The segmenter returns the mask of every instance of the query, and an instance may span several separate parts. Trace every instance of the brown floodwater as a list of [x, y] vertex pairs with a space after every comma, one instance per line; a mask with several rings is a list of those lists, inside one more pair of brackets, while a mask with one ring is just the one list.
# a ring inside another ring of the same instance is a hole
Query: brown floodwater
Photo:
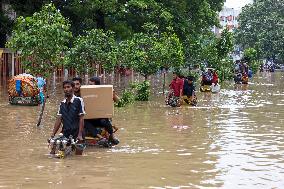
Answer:
[[[0, 188], [52, 189], [99, 188], [129, 189], [140, 188], [160, 189], [165, 188], [173, 189], [182, 188], [224, 188], [228, 189], [245, 188], [249, 189], [284, 188], [284, 71], [276, 73], [262, 73], [254, 77], [248, 86], [235, 86], [231, 83], [224, 86], [219, 94], [202, 93], [198, 92], [198, 103], [197, 107], [184, 106], [179, 108], [173, 108], [165, 106], [161, 88], [161, 79], [155, 79], [153, 83], [154, 90], [156, 95], [148, 102], [137, 102], [124, 108], [115, 108], [115, 116], [112, 121], [119, 129], [117, 136], [121, 141], [119, 145], [110, 149], [90, 147], [86, 149], [83, 156], [71, 156], [64, 159], [50, 158], [47, 141], [54, 125], [58, 105], [63, 96], [60, 84], [53, 90], [47, 102], [42, 124], [38, 129], [36, 125], [40, 107], [13, 106], [8, 104], [7, 90], [5, 86], [6, 81], [1, 79], [0, 98]], [[126, 81], [121, 78], [121, 82], [116, 83], [116, 88]]]

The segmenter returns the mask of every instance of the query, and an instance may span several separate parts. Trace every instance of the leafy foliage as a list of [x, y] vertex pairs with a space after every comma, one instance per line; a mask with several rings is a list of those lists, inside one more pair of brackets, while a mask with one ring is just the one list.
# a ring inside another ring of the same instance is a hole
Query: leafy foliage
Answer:
[[163, 33], [161, 37], [155, 34], [152, 35], [143, 33], [134, 34], [133, 38], [125, 41], [122, 41], [119, 45], [118, 61], [122, 65], [133, 68], [136, 71], [140, 73], [147, 79], [149, 75], [155, 74], [161, 67], [181, 67], [184, 63], [184, 57], [182, 45], [179, 40], [175, 34]]
[[72, 47], [66, 57], [66, 64], [67, 66], [75, 68], [78, 73], [92, 73], [92, 64], [95, 63], [102, 65], [104, 69], [108, 71], [112, 70], [116, 63], [117, 46], [114, 37], [114, 33], [110, 31], [104, 32], [103, 30], [93, 29], [94, 30], [87, 31], [85, 36], [78, 36], [75, 40], [73, 49]]
[[212, 67], [216, 69], [219, 76], [220, 80], [231, 79], [233, 75], [233, 63], [232, 61], [228, 59], [229, 53], [232, 51], [233, 47], [233, 37], [231, 33], [226, 29], [224, 29], [222, 33], [220, 38], [218, 38], [214, 35], [210, 33], [208, 33], [200, 38], [197, 43], [192, 44], [192, 47], [199, 46], [197, 49], [196, 54], [197, 56], [195, 57], [197, 61], [201, 61], [207, 63], [208, 67]]
[[140, 101], [148, 101], [150, 97], [150, 82], [148, 81], [144, 81], [141, 83], [134, 83], [132, 84], [132, 88], [134, 91], [135, 96], [135, 100]]
[[68, 42], [72, 35], [70, 31], [69, 32], [70, 27], [69, 23], [52, 4], [47, 4], [49, 5], [44, 6], [41, 11], [33, 14], [33, 16], [24, 18], [25, 17], [20, 17], [17, 19], [17, 23], [13, 31], [12, 36], [7, 45], [10, 48], [21, 53], [22, 58], [24, 67], [34, 74], [40, 73], [46, 76], [53, 72], [55, 68], [62, 64], [62, 57], [64, 52], [66, 51]]
[[16, 0], [8, 0], [9, 3], [15, 11], [16, 11], [17, 15], [23, 16], [25, 17], [33, 15], [36, 12], [40, 11], [45, 4], [50, 3], [50, 1], [46, 0], [20, 0], [22, 1]]
[[260, 66], [262, 63], [262, 61], [260, 60], [254, 60], [250, 62], [249, 65], [249, 66], [253, 73], [255, 73], [259, 70]]
[[248, 60], [249, 66], [253, 72], [254, 73], [256, 73], [258, 70], [260, 66], [261, 62], [261, 61], [258, 60], [258, 53], [255, 49], [251, 48], [247, 48], [246, 50], [245, 48], [244, 54], [244, 58], [247, 62]]
[[240, 26], [236, 33], [237, 43], [241, 45], [245, 48], [253, 48], [259, 52], [260, 57], [265, 58], [284, 59], [284, 19], [283, 15], [284, 9], [284, 5], [283, 1], [267, 0], [259, 0], [254, 3], [243, 8], [242, 12], [239, 19]]
[[[71, 30], [74, 36], [84, 35], [84, 31], [90, 30], [95, 28], [105, 30], [103, 31], [111, 30], [115, 32], [115, 38], [120, 41], [122, 40], [129, 39], [136, 33], [146, 33], [147, 31], [144, 26], [148, 23], [155, 25], [159, 33], [168, 32], [168, 27], [172, 27], [172, 33], [175, 33], [180, 40], [182, 44], [188, 62], [194, 54], [195, 50], [190, 48], [189, 44], [194, 42], [198, 35], [202, 35], [208, 31], [213, 26], [218, 24], [218, 13], [222, 8], [224, 0], [189, 0], [173, 0], [169, 1], [159, 0], [102, 0], [83, 0], [85, 1], [73, 0], [64, 1], [60, 0], [52, 0], [57, 9], [61, 12], [63, 16], [69, 19], [71, 23]], [[51, 1], [49, 0], [25, 0], [23, 1], [9, 0], [9, 2], [18, 15], [29, 16], [40, 9], [41, 6]]]
[[247, 48], [246, 50], [245, 48], [244, 54], [244, 58], [249, 62], [259, 59], [258, 58], [257, 50], [256, 50], [253, 48]]
[[190, 76], [194, 78], [194, 81], [197, 81], [199, 79], [200, 75], [198, 72], [196, 72], [189, 70], [182, 70], [180, 74], [185, 77], [186, 77]]
[[216, 47], [217, 51], [217, 53], [218, 57], [222, 59], [222, 58], [226, 58], [233, 49], [233, 37], [232, 33], [229, 32], [228, 29], [224, 29], [221, 34], [221, 36], [217, 41]]
[[160, 48], [159, 48], [157, 39], [153, 36], [148, 35], [143, 33], [138, 33], [133, 35], [133, 37], [128, 43], [130, 46], [129, 61], [126, 63], [127, 67], [131, 67], [136, 71], [140, 73], [147, 79], [148, 76], [153, 74], [157, 72], [160, 67], [162, 63], [160, 58], [159, 57], [161, 53]]
[[[223, 0], [189, 0], [191, 1], [181, 0], [164, 1], [158, 0], [122, 0], [118, 1], [112, 0], [86, 0], [84, 1], [72, 0], [67, 1], [55, 0], [53, 2], [62, 15], [70, 20], [72, 33], [79, 38], [69, 43], [73, 46], [67, 54], [66, 58], [66, 62], [70, 66], [75, 67], [79, 73], [92, 72], [89, 65], [95, 62], [103, 65], [106, 69], [111, 70], [116, 64], [134, 68], [134, 70], [145, 76], [145, 80], [150, 75], [156, 73], [160, 67], [171, 67], [178, 69], [183, 66], [185, 62], [201, 63], [198, 60], [216, 62], [222, 58], [216, 58], [216, 48], [207, 44], [211, 42], [215, 43], [216, 39], [211, 39], [208, 34], [212, 25], [218, 25], [218, 11], [220, 11], [224, 2]], [[39, 6], [50, 1], [46, 0], [40, 0], [37, 5], [30, 4], [25, 2], [33, 2], [34, 0], [19, 1], [9, 0], [18, 15], [30, 15], [33, 11], [37, 11]], [[98, 32], [95, 34], [91, 34], [85, 31], [93, 31], [101, 28], [110, 41], [109, 45], [99, 42], [98, 46], [92, 42], [105, 37]], [[205, 51], [209, 52], [215, 58], [204, 58]], [[105, 51], [95, 50], [94, 47], [101, 49], [108, 49]], [[91, 50], [83, 51], [90, 47]], [[109, 32], [110, 29], [114, 33]], [[116, 41], [117, 45], [112, 41]]]
[[177, 69], [181, 68], [184, 64], [185, 63], [184, 56], [184, 51], [183, 46], [176, 34], [173, 34], [168, 32], [164, 32], [161, 36], [157, 45], [159, 46], [161, 52], [160, 55], [162, 65], [160, 65], [166, 68], [173, 68]]
[[132, 104], [135, 100], [135, 97], [132, 90], [130, 89], [125, 89], [122, 94], [120, 99], [119, 102], [114, 105], [117, 107], [124, 107], [128, 104]]
[[216, 59], [217, 61], [213, 67], [216, 68], [218, 74], [221, 81], [228, 80], [233, 78], [233, 70], [234, 65], [233, 61], [228, 58], [229, 57], [229, 53], [232, 51], [233, 47], [233, 37], [232, 33], [229, 32], [228, 29], [224, 29], [222, 33], [221, 32], [221, 36], [216, 42], [216, 51], [217, 49], [216, 55], [217, 55]]
[[217, 65], [216, 70], [218, 74], [220, 80], [223, 81], [232, 79], [234, 75], [233, 72], [234, 74], [234, 62], [231, 60], [227, 58], [220, 60], [220, 62], [218, 62], [218, 67]]

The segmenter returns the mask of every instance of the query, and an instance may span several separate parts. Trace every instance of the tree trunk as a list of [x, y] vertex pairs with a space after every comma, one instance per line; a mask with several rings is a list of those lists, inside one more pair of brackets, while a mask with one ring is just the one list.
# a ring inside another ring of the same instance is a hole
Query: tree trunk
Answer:
[[165, 93], [165, 71], [163, 74], [163, 96]]

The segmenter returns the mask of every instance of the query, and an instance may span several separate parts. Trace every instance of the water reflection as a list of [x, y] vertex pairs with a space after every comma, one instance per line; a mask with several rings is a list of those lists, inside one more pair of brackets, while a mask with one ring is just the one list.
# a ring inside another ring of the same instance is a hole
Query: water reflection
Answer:
[[[184, 106], [180, 108], [171, 108], [164, 105], [164, 100], [162, 96], [153, 97], [150, 102], [138, 102], [125, 108], [115, 108], [114, 124], [120, 128], [118, 134], [121, 144], [112, 149], [94, 148], [88, 148], [82, 157], [74, 156], [64, 160], [53, 159], [48, 156], [47, 139], [53, 127], [58, 103], [62, 97], [61, 85], [57, 85], [52, 91], [47, 103], [42, 125], [39, 129], [35, 127], [40, 107], [26, 107], [12, 106], [8, 104], [7, 90], [4, 86], [5, 82], [1, 79], [0, 106], [1, 115], [0, 139], [1, 143], [0, 152], [0, 188], [121, 188], [125, 189], [140, 188], [282, 188], [284, 184], [283, 178], [284, 174], [284, 114], [283, 110], [284, 100], [284, 73], [264, 73], [256, 76], [248, 86], [242, 86], [237, 87], [231, 84], [222, 89], [219, 94], [203, 93], [197, 93], [199, 103], [197, 107]], [[157, 95], [162, 93], [162, 81], [154, 78]], [[119, 82], [115, 83], [115, 87], [126, 85], [131, 79], [121, 77]], [[113, 80], [106, 78], [106, 82], [112, 82]], [[54, 83], [58, 83], [62, 80], [58, 79]]]

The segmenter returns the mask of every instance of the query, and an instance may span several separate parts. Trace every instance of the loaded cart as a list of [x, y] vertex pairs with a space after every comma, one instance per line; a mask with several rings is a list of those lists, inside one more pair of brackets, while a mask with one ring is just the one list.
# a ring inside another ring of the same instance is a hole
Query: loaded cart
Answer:
[[11, 79], [10, 80], [8, 86], [9, 100], [10, 104], [17, 105], [26, 105], [35, 106], [41, 103], [39, 93], [40, 91], [38, 87], [36, 78], [29, 74], [22, 74], [15, 76]]

